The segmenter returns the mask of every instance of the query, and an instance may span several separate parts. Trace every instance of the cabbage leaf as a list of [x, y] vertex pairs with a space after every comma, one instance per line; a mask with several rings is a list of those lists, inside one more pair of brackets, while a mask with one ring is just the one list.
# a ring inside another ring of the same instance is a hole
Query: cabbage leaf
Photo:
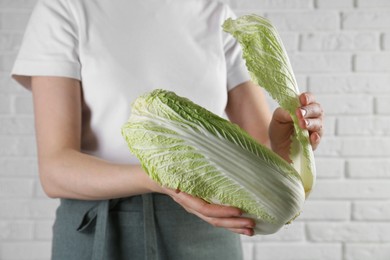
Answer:
[[231, 33], [235, 37], [242, 47], [245, 61], [253, 82], [264, 88], [277, 103], [290, 114], [293, 120], [295, 133], [292, 137], [292, 143], [290, 157], [296, 170], [300, 173], [307, 196], [313, 188], [316, 175], [314, 157], [312, 148], [309, 139], [308, 131], [299, 127], [298, 119], [295, 113], [296, 109], [300, 106], [299, 97], [299, 90], [288, 56], [281, 39], [273, 25], [265, 18], [255, 15], [247, 15], [234, 20], [230, 18], [223, 24], [224, 31]]

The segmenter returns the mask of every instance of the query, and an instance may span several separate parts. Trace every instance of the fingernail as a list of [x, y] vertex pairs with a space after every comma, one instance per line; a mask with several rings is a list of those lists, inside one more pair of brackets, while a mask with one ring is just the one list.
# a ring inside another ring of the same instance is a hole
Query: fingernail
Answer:
[[304, 120], [306, 128], [308, 125], [309, 127], [310, 122], [309, 121], [305, 119], [306, 120]]
[[245, 232], [247, 236], [253, 236], [254, 235], [254, 231], [251, 229], [249, 230], [248, 230]]
[[306, 114], [306, 110], [304, 109], [300, 109], [302, 117], [304, 117]]
[[314, 140], [317, 144], [320, 140], [320, 138], [319, 134], [315, 134], [314, 139]]
[[248, 228], [252, 229], [256, 227], [256, 223], [251, 223], [247, 226], [245, 227]]

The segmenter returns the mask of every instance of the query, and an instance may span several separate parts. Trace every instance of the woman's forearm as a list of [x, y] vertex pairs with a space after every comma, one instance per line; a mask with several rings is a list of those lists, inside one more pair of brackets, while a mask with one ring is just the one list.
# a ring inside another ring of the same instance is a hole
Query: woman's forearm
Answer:
[[66, 198], [96, 200], [130, 196], [155, 191], [159, 191], [159, 186], [149, 178], [139, 165], [124, 165], [111, 163], [75, 150], [66, 149], [59, 152], [54, 153], [49, 156], [39, 158], [40, 178], [44, 190], [49, 197], [58, 198]]
[[81, 152], [82, 114], [82, 91], [80, 82], [74, 79], [59, 77], [32, 77], [31, 81], [34, 104], [35, 124], [37, 141], [40, 177], [43, 188], [50, 197], [82, 199], [104, 199], [134, 195], [152, 191], [158, 187], [142, 170], [139, 165], [121, 165], [108, 162]]

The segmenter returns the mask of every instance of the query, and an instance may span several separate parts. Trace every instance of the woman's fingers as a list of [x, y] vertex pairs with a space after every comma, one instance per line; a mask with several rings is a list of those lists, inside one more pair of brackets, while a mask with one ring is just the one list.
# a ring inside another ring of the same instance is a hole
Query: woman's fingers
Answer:
[[316, 99], [314, 95], [312, 93], [308, 92], [303, 92], [305, 93], [300, 94], [299, 99], [302, 106], [305, 106], [311, 103], [316, 103]]
[[302, 94], [301, 94], [299, 98], [302, 106], [298, 110], [297, 108], [296, 114], [298, 118], [300, 127], [309, 131], [311, 144], [314, 151], [320, 143], [323, 132], [323, 110], [320, 104], [316, 102], [316, 100], [313, 94], [307, 92]]
[[219, 205], [207, 203], [207, 202], [201, 199], [179, 191], [180, 190], [165, 189], [167, 194], [171, 196], [174, 200], [190, 213], [192, 213], [213, 226], [225, 228], [239, 234], [253, 235], [253, 229], [256, 224], [254, 220], [249, 218], [241, 217], [242, 213], [240, 209], [228, 206]]
[[323, 111], [321, 105], [318, 103], [311, 103], [305, 106], [302, 106], [298, 109], [296, 115], [297, 113], [298, 118], [318, 118], [323, 117]]
[[198, 212], [193, 212], [193, 214], [197, 215], [197, 216], [210, 224], [215, 227], [229, 228], [232, 229], [251, 229], [255, 228], [255, 223], [253, 219], [241, 217], [209, 217], [202, 214]]
[[223, 218], [230, 217], [238, 217], [242, 215], [242, 211], [237, 208], [224, 206], [222, 205], [210, 204], [203, 200], [199, 198], [195, 197], [183, 192], [175, 192], [170, 194], [176, 202], [183, 206], [187, 209], [189, 209], [194, 212], [197, 212], [205, 216], [218, 218], [219, 217]]
[[245, 228], [229, 228], [227, 229], [235, 233], [243, 235], [252, 236], [254, 235], [254, 231], [253, 229]]
[[313, 150], [315, 150], [318, 146], [320, 144], [321, 138], [320, 134], [317, 132], [315, 132], [310, 134], [310, 142], [312, 146]]
[[208, 217], [203, 215], [198, 212], [193, 212], [193, 214], [194, 214], [203, 220], [215, 227], [225, 228], [239, 234], [244, 234], [250, 236], [254, 234], [255, 221], [253, 219], [240, 217]]
[[318, 132], [322, 137], [323, 126], [323, 122], [322, 118], [303, 118], [303, 119], [299, 121], [300, 126], [301, 128], [309, 130], [311, 132]]

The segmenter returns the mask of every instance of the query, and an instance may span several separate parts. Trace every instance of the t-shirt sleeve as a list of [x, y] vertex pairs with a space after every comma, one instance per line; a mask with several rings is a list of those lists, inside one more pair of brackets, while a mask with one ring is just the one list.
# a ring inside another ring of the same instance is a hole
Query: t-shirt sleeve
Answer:
[[26, 88], [31, 88], [31, 76], [55, 76], [73, 78], [81, 80], [80, 66], [78, 48], [78, 35], [76, 22], [70, 10], [66, 0], [39, 0], [34, 8], [27, 26], [22, 43], [11, 73], [12, 77]]
[[[250, 76], [248, 71], [246, 67], [244, 59], [242, 57], [242, 51], [241, 47], [235, 38], [230, 34], [226, 32], [223, 32], [224, 39], [224, 49], [226, 62], [227, 76], [227, 87], [228, 91], [232, 90], [235, 87], [242, 83], [250, 80]], [[230, 8], [231, 7], [226, 6], [226, 15], [225, 20], [228, 18], [236, 19], [236, 15], [234, 13]]]

